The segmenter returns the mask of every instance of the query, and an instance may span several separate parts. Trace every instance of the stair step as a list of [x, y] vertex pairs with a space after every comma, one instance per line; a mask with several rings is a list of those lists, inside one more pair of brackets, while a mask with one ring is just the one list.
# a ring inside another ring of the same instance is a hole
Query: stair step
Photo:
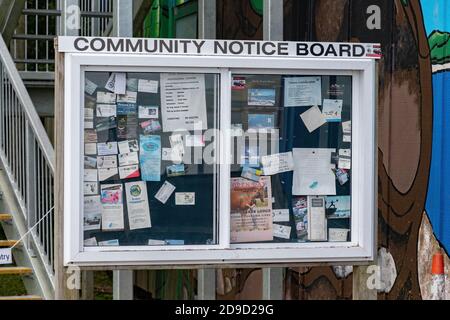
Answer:
[[16, 240], [0, 240], [0, 248], [13, 247], [18, 241]]
[[5, 300], [14, 300], [18, 301], [33, 300], [43, 300], [43, 298], [39, 296], [35, 296], [31, 295], [29, 296], [9, 296], [1, 297], [0, 295], [0, 301]]
[[0, 275], [28, 275], [33, 273], [33, 271], [31, 268], [21, 267], [0, 267]]
[[0, 214], [0, 221], [8, 221], [12, 220], [12, 215], [8, 214]]

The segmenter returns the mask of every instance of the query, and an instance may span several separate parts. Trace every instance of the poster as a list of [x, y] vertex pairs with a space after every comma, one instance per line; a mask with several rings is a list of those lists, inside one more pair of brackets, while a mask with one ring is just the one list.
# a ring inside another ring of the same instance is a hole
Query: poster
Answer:
[[253, 88], [248, 90], [248, 105], [251, 106], [275, 106], [276, 100], [275, 101], [276, 95], [276, 91], [275, 89], [265, 88]]
[[122, 184], [112, 184], [110, 185], [102, 185], [101, 188], [102, 219], [102, 231], [108, 231], [123, 230], [124, 228], [123, 196], [123, 188]]
[[273, 240], [272, 196], [271, 187], [271, 177], [264, 176], [260, 178], [259, 182], [255, 182], [244, 178], [231, 178], [231, 243], [237, 243], [248, 242], [269, 241]]
[[305, 242], [308, 238], [308, 207], [307, 196], [300, 196], [298, 197], [293, 197], [292, 201], [293, 213], [296, 229], [297, 237], [298, 241]]
[[321, 105], [322, 100], [321, 81], [321, 77], [289, 77], [285, 79], [285, 95], [284, 99], [285, 103], [285, 107], [297, 107], [306, 106]]
[[135, 230], [140, 229], [151, 228], [151, 221], [150, 212], [147, 193], [147, 186], [145, 182], [140, 181], [138, 182], [125, 183], [126, 196], [129, 222], [130, 230]]
[[173, 74], [161, 73], [161, 108], [163, 132], [171, 132], [179, 130], [193, 131], [194, 130], [207, 130], [207, 117], [205, 87], [205, 76], [202, 74]]
[[140, 137], [140, 163], [142, 179], [144, 181], [152, 181], [156, 182], [160, 181], [161, 177], [161, 137], [152, 135], [148, 136], [142, 135]]
[[102, 208], [100, 200], [100, 196], [96, 195], [97, 196], [88, 196], [84, 197], [84, 215], [83, 219], [84, 231], [96, 230], [100, 229], [101, 222]]

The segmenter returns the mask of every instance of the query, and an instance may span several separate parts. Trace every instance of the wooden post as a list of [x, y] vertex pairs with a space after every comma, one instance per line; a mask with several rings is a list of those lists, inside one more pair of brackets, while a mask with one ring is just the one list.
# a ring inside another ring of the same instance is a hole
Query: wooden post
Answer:
[[367, 273], [368, 266], [353, 266], [353, 300], [377, 300], [377, 289], [369, 289], [368, 284], [369, 277], [371, 276], [371, 273]]
[[84, 271], [82, 272], [81, 283], [81, 299], [84, 300], [94, 300], [94, 271]]
[[198, 274], [197, 278], [198, 288], [198, 300], [216, 300], [216, 269], [199, 269], [197, 274]]
[[55, 39], [55, 50], [56, 54], [55, 69], [55, 146], [56, 162], [54, 190], [55, 194], [55, 207], [54, 211], [55, 219], [54, 240], [55, 256], [54, 260], [55, 266], [55, 299], [60, 300], [79, 300], [79, 289], [69, 289], [67, 285], [70, 274], [67, 273], [67, 268], [64, 267], [63, 257], [64, 235], [64, 53], [58, 53], [58, 46], [57, 39]]

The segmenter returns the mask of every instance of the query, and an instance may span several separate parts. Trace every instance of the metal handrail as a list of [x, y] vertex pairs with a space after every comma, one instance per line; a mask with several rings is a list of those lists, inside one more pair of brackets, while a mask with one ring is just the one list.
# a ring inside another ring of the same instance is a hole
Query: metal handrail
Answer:
[[14, 62], [11, 56], [7, 46], [4, 41], [2, 36], [0, 34], [0, 61], [7, 73], [9, 80], [12, 84], [20, 103], [33, 131], [47, 161], [53, 173], [55, 172], [55, 152], [43, 125], [36, 111], [36, 109], [22, 80]]

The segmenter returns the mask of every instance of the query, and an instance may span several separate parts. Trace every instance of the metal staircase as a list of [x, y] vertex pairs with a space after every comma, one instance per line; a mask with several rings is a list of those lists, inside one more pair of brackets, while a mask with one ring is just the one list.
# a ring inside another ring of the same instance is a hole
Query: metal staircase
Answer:
[[[41, 94], [45, 89], [53, 95], [54, 67], [54, 40], [60, 30], [61, 0], [28, 0], [24, 1], [0, 0], [0, 10], [5, 10], [0, 16], [0, 94], [0, 213], [0, 223], [8, 240], [0, 241], [0, 247], [14, 247], [13, 254], [17, 267], [0, 267], [0, 277], [5, 274], [21, 276], [29, 296], [17, 297], [0, 297], [0, 299], [31, 300], [54, 298], [55, 285], [54, 276], [54, 220], [53, 216], [54, 194], [55, 152], [34, 103], [31, 94]], [[112, 0], [80, 0], [81, 14], [81, 26], [80, 35], [91, 36], [108, 34], [112, 27]]]

